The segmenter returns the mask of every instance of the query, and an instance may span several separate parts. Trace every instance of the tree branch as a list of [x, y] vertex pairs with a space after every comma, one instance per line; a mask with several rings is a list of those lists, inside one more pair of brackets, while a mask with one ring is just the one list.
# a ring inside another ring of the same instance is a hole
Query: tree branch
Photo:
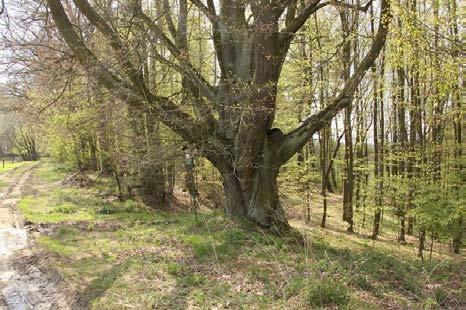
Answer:
[[364, 6], [352, 4], [347, 3], [339, 1], [330, 1], [329, 4], [345, 8], [349, 8], [360, 11], [366, 13], [371, 5], [373, 1], [374, 0], [369, 0]]
[[338, 96], [325, 108], [316, 114], [310, 116], [302, 122], [300, 126], [286, 135], [283, 140], [278, 149], [278, 155], [280, 163], [284, 163], [292, 157], [297, 151], [301, 149], [313, 134], [329, 123], [336, 114], [351, 103], [351, 98], [355, 90], [360, 83], [368, 69], [373, 65], [384, 45], [387, 37], [389, 24], [391, 20], [391, 17], [389, 0], [382, 0], [379, 27], [370, 49], [367, 53], [343, 88]]
[[203, 124], [196, 124], [190, 115], [181, 111], [172, 101], [167, 98], [156, 96], [149, 92], [144, 97], [130, 85], [120, 79], [106, 68], [88, 48], [82, 40], [77, 34], [66, 13], [60, 0], [47, 0], [53, 19], [62, 37], [73, 53], [76, 58], [92, 75], [96, 77], [97, 81], [107, 89], [112, 92], [121, 100], [129, 105], [141, 108], [146, 103], [153, 105], [160, 113], [161, 119], [166, 125], [179, 134], [188, 142], [193, 142], [206, 139], [206, 130], [212, 130], [209, 125]]
[[221, 29], [225, 30], [227, 28], [223, 22], [220, 17], [216, 14], [215, 5], [213, 0], [207, 0], [207, 6], [203, 4], [200, 0], [190, 0], [190, 2], [194, 4], [210, 21], [212, 25], [212, 29], [213, 43], [222, 72], [227, 73], [228, 71], [224, 63], [223, 57], [222, 40]]
[[90, 5], [87, 0], [72, 0], [76, 6], [84, 15], [89, 21], [93, 25], [109, 40], [111, 46], [122, 65], [125, 72], [133, 84], [140, 89], [138, 90], [147, 98], [149, 91], [144, 82], [142, 72], [136, 68], [129, 58], [129, 51], [126, 45], [121, 40], [118, 34]]
[[211, 22], [218, 21], [218, 17], [215, 12], [212, 8], [208, 7], [199, 0], [190, 0], [190, 2], [194, 4], [206, 17], [208, 17]]
[[348, 8], [350, 8], [364, 12], [367, 12], [368, 9], [373, 1], [374, 0], [369, 0], [367, 4], [363, 6], [356, 5], [350, 4], [344, 2], [331, 0], [326, 2], [320, 3], [319, 4], [320, 0], [313, 0], [309, 3], [308, 3], [294, 19], [287, 17], [286, 27], [279, 33], [284, 39], [288, 38], [294, 34], [302, 27], [309, 17], [313, 14], [318, 10], [326, 6], [331, 5]]
[[173, 38], [176, 38], [178, 35], [176, 28], [171, 15], [170, 12], [170, 8], [168, 0], [164, 0], [163, 3], [163, 10], [164, 10], [163, 14], [165, 15], [165, 19], [169, 30]]
[[280, 31], [280, 36], [284, 38], [288, 38], [297, 32], [304, 24], [311, 15], [321, 8], [330, 4], [329, 2], [319, 4], [320, 0], [313, 0], [309, 3], [308, 3], [294, 19], [289, 19], [287, 24], [285, 28]]
[[146, 25], [149, 29], [161, 42], [170, 52], [181, 65], [180, 68], [184, 69], [183, 70], [182, 74], [186, 74], [190, 79], [194, 85], [196, 85], [199, 89], [201, 94], [207, 98], [214, 103], [216, 102], [216, 98], [215, 94], [214, 89], [197, 71], [189, 61], [187, 56], [179, 49], [176, 46], [154, 22], [152, 19], [141, 11], [136, 14]]

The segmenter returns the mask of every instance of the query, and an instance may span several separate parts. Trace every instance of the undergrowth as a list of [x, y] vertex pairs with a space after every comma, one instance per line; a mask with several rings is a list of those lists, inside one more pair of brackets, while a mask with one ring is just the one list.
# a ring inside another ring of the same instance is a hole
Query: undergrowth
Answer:
[[458, 307], [461, 303], [462, 263], [448, 258], [422, 262], [413, 255], [408, 256], [394, 246], [334, 233], [319, 229], [303, 229], [305, 244], [255, 229], [248, 229], [224, 217], [221, 211], [201, 210], [198, 221], [186, 209], [154, 211], [137, 201], [107, 201], [95, 195], [103, 186], [101, 182], [91, 189], [55, 188], [45, 186], [54, 180], [52, 167], [36, 175], [38, 182], [46, 187], [35, 196], [24, 197], [18, 205], [29, 221], [53, 226], [53, 232], [39, 238], [40, 247], [51, 256], [67, 282], [72, 284], [81, 297], [79, 306], [97, 309], [117, 309], [133, 307], [139, 309], [183, 309], [190, 308], [213, 309], [306, 309], [313, 308], [384, 309], [392, 307]]

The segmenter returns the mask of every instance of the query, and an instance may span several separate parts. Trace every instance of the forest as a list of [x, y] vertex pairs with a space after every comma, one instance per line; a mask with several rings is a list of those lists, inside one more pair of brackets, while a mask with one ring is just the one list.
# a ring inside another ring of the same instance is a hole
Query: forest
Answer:
[[463, 79], [462, 8], [459, 0], [0, 0], [0, 252], [0, 309], [461, 309], [466, 307], [464, 241], [466, 205], [463, 147]]

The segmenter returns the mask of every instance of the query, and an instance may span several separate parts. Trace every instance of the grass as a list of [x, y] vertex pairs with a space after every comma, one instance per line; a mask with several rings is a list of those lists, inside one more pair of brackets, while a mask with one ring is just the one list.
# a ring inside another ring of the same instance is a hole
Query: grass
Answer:
[[86, 189], [61, 188], [52, 184], [66, 174], [50, 164], [40, 166], [32, 181], [41, 190], [36, 195], [23, 198], [19, 203], [19, 207], [29, 221], [51, 225], [52, 233], [38, 239], [39, 246], [48, 256], [67, 282], [81, 296], [79, 307], [95, 309], [184, 309], [188, 308], [209, 309], [319, 309], [324, 307], [347, 309], [432, 308], [448, 305], [455, 308], [461, 300], [461, 263], [446, 257], [424, 262], [417, 259], [408, 246], [383, 242], [376, 242], [354, 235], [307, 226], [297, 221], [291, 221], [307, 238], [304, 246], [293, 239], [276, 236], [257, 230], [249, 230], [227, 219], [218, 211], [202, 210], [199, 222], [188, 211], [152, 211], [137, 201], [107, 202], [95, 194], [104, 187], [112, 186], [111, 180], [103, 179], [94, 188]]
[[36, 163], [34, 162], [28, 162], [24, 161], [18, 162], [12, 162], [6, 161], [4, 167], [1, 161], [0, 162], [0, 190], [8, 188], [14, 180], [10, 177], [12, 176], [16, 176], [22, 173], [29, 167], [34, 164]]
[[36, 171], [35, 175], [40, 178], [43, 179], [49, 183], [54, 182], [56, 182], [62, 179], [72, 170], [71, 168], [64, 164], [59, 164], [48, 161], [42, 161], [41, 164]]
[[345, 306], [350, 302], [350, 297], [348, 289], [340, 282], [328, 277], [324, 277], [317, 282], [311, 282], [306, 291], [306, 299], [310, 305], [316, 305], [320, 307], [335, 306]]
[[0, 164], [0, 174], [5, 173], [10, 171], [21, 167], [29, 164], [29, 162], [5, 162], [5, 166], [4, 167], [1, 161]]

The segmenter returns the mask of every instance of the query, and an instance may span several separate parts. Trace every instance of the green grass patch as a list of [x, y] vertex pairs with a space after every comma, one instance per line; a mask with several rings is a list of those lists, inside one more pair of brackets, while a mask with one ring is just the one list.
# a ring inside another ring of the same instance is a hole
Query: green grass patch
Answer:
[[[218, 211], [200, 211], [198, 222], [188, 211], [153, 211], [139, 201], [109, 202], [96, 195], [102, 189], [113, 184], [111, 179], [102, 177], [94, 187], [86, 189], [64, 188], [54, 185], [35, 195], [21, 199], [18, 206], [29, 221], [53, 224], [57, 227], [52, 233], [39, 239], [40, 247], [53, 254], [57, 267], [69, 283], [73, 283], [82, 297], [81, 308], [102, 309], [119, 309], [128, 306], [138, 309], [213, 309], [304, 309], [315, 308], [382, 309], [387, 301], [394, 302], [402, 308], [417, 308], [426, 304], [444, 307], [460, 294], [447, 286], [461, 273], [461, 263], [451, 260], [423, 262], [391, 245], [315, 228], [306, 232], [310, 240], [307, 246], [258, 230], [247, 230], [241, 225], [226, 218]], [[43, 184], [53, 184], [61, 172], [50, 163], [41, 167], [39, 171]], [[427, 289], [427, 283], [436, 283], [435, 289]]]
[[66, 164], [60, 164], [54, 163], [47, 161], [45, 161], [41, 163], [41, 164], [38, 168], [35, 174], [37, 176], [44, 179], [48, 182], [54, 182], [58, 181], [62, 179], [73, 170]]
[[0, 174], [16, 169], [30, 164], [32, 162], [22, 162], [24, 161], [18, 162], [5, 162], [5, 166], [4, 167], [1, 161], [0, 162]]
[[142, 205], [133, 201], [119, 202], [120, 201], [109, 202], [105, 201], [101, 198], [96, 196], [96, 191], [92, 189], [57, 188], [48, 192], [33, 196], [26, 196], [19, 201], [18, 207], [24, 215], [27, 220], [36, 223], [54, 223], [68, 221], [92, 221], [111, 220], [134, 221], [150, 221], [157, 220], [159, 217]]

